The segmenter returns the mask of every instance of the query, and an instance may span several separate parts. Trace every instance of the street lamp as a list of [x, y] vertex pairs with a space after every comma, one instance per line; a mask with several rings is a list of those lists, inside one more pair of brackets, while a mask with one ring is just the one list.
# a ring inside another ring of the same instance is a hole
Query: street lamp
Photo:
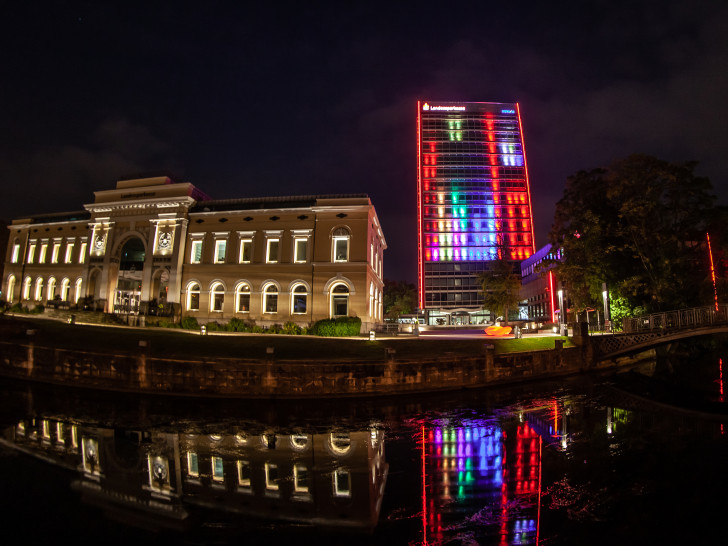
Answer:
[[604, 311], [605, 331], [608, 330], [608, 326], [610, 322], [609, 307], [609, 297], [606, 283], [602, 283], [602, 295], [603, 299]]

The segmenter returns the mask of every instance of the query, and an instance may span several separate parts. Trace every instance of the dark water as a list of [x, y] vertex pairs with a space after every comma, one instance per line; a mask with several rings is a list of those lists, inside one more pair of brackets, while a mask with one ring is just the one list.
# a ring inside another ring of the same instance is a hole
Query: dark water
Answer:
[[[280, 543], [367, 544], [651, 544], [723, 543], [728, 479], [728, 420], [721, 417], [723, 386], [721, 353], [704, 349], [644, 366], [642, 371], [662, 382], [689, 388], [692, 398], [645, 401], [642, 384], [610, 378], [579, 377], [562, 382], [408, 398], [338, 402], [209, 401], [148, 398], [0, 382], [0, 511], [11, 543], [61, 542], [119, 544], [276, 544]], [[689, 405], [697, 396], [713, 406]]]

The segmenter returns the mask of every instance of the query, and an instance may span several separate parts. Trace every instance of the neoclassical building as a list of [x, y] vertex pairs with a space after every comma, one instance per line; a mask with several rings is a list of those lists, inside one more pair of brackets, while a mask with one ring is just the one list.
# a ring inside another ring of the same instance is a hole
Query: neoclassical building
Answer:
[[138, 314], [166, 313], [176, 316], [193, 316], [201, 322], [225, 322], [235, 317], [266, 326], [292, 321], [303, 326], [325, 318], [352, 316], [361, 317], [364, 332], [382, 320], [383, 254], [386, 244], [373, 204], [365, 194], [274, 197], [213, 200], [189, 183], [177, 183], [166, 177], [119, 180], [115, 189], [95, 192], [95, 200], [81, 211], [34, 216], [11, 221], [2, 292], [7, 302], [27, 305], [55, 303], [91, 307], [111, 313]]

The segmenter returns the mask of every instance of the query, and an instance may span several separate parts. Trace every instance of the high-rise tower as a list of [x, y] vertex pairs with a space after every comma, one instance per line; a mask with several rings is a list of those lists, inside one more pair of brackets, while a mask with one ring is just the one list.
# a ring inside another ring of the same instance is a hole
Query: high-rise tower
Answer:
[[515, 263], [527, 258], [535, 251], [534, 244], [530, 192], [519, 107], [517, 103], [490, 103], [417, 101], [418, 162], [418, 274], [419, 306], [428, 312], [430, 324], [457, 323], [479, 323], [490, 317], [482, 308], [483, 299], [478, 277], [495, 260], [506, 260]]

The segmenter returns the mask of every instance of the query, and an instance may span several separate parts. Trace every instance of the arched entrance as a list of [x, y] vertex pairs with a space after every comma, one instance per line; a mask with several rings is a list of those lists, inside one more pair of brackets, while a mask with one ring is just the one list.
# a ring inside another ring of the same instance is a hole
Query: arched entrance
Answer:
[[126, 241], [121, 249], [120, 256], [118, 277], [114, 300], [114, 313], [138, 314], [140, 309], [143, 271], [146, 252], [145, 247], [141, 239], [134, 237]]

